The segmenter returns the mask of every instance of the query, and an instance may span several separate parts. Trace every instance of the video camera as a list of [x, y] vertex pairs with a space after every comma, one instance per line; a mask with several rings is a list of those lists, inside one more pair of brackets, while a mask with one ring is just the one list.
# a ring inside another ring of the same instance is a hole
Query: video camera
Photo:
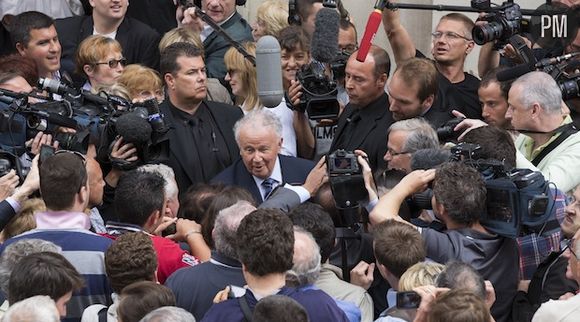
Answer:
[[[123, 111], [116, 111], [109, 119], [102, 132], [100, 144], [97, 153], [97, 158], [100, 162], [107, 163], [110, 161], [113, 166], [123, 170], [131, 170], [143, 164], [164, 162], [169, 159], [169, 139], [167, 135], [168, 129], [159, 110], [158, 104], [155, 98], [143, 102], [132, 104], [128, 102]], [[113, 147], [119, 136], [123, 137], [125, 143], [131, 143], [136, 147], [137, 151], [138, 160], [134, 162], [129, 162], [125, 160], [115, 159], [110, 159], [110, 157]]]
[[[511, 36], [529, 31], [530, 21], [523, 18], [519, 5], [512, 2], [504, 2], [500, 7], [496, 8], [492, 11], [477, 19], [479, 21], [486, 21], [489, 23], [482, 25], [476, 25], [472, 30], [472, 38], [476, 44], [481, 45], [493, 41], [497, 41], [499, 47], [506, 44]], [[484, 10], [491, 10], [490, 1], [486, 0], [481, 1], [473, 0], [471, 2], [473, 8]]]
[[326, 160], [330, 184], [337, 208], [341, 209], [354, 208], [358, 207], [359, 202], [368, 198], [368, 193], [365, 186], [362, 171], [357, 159], [357, 155], [350, 151], [340, 149], [328, 154]]
[[[537, 227], [549, 220], [554, 203], [554, 194], [549, 183], [540, 172], [527, 169], [514, 169], [510, 171], [506, 170], [502, 161], [477, 159], [477, 152], [481, 147], [475, 144], [461, 143], [452, 148], [451, 162], [462, 162], [478, 170], [485, 180], [487, 192], [486, 205], [486, 210], [480, 220], [481, 224], [489, 230], [501, 236], [512, 238], [518, 237], [522, 226], [531, 227]], [[431, 200], [434, 192], [430, 188], [425, 191], [409, 197], [406, 202], [415, 218], [421, 209], [432, 209]]]
[[[297, 74], [297, 79], [300, 83], [302, 87], [302, 94], [299, 105], [294, 108], [303, 112], [306, 111], [311, 120], [331, 119], [335, 119], [339, 116], [340, 107], [337, 98], [338, 91], [336, 77], [326, 75], [326, 69], [324, 64], [314, 61], [309, 64], [303, 65]], [[342, 67], [341, 62], [335, 65], [335, 69], [340, 72]]]

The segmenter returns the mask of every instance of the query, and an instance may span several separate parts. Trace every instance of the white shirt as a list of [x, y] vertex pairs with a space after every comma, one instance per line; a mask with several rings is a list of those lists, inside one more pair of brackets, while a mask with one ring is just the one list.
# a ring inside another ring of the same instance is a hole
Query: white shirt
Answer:
[[[272, 191], [281, 184], [283, 183], [283, 180], [281, 171], [280, 162], [279, 158], [276, 158], [276, 162], [272, 173], [269, 178], [276, 180], [272, 187]], [[293, 191], [298, 194], [301, 202], [302, 203], [306, 201], [310, 198], [310, 194], [304, 187], [300, 186], [295, 186], [288, 184], [284, 184], [284, 187]], [[266, 200], [265, 192], [266, 193], [265, 187], [261, 184], [266, 180], [252, 175], [253, 178], [259, 190], [263, 200]]]

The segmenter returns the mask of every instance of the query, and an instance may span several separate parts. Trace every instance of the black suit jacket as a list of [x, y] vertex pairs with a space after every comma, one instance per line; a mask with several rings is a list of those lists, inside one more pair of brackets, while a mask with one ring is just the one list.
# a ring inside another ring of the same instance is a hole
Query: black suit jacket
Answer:
[[[188, 187], [197, 182], [194, 177], [192, 170], [197, 164], [184, 164], [186, 149], [188, 148], [182, 144], [183, 140], [176, 133], [173, 125], [175, 121], [169, 107], [169, 98], [158, 107], [163, 115], [165, 123], [169, 127], [170, 153], [169, 161], [167, 163], [174, 170], [177, 183], [181, 194], [185, 193]], [[234, 161], [239, 155], [239, 150], [234, 137], [233, 126], [243, 115], [242, 111], [237, 107], [230, 105], [221, 103], [204, 101], [202, 104], [206, 105], [214, 120], [217, 126], [216, 134], [222, 136], [226, 143], [230, 157]]]
[[[159, 55], [158, 44], [161, 36], [153, 29], [147, 25], [133, 18], [125, 17], [118, 29], [115, 39], [122, 45], [123, 55], [127, 60], [128, 64], [138, 63], [152, 68], [157, 70], [159, 62]], [[81, 41], [92, 35], [94, 26], [93, 20], [92, 16], [76, 16], [57, 20], [56, 19], [55, 24], [62, 48], [62, 69], [72, 74], [74, 71], [76, 50]]]
[[[353, 151], [356, 149], [360, 149], [367, 153], [370, 165], [373, 171], [386, 167], [383, 158], [387, 150], [387, 132], [390, 125], [394, 122], [392, 114], [389, 110], [389, 103], [387, 95], [383, 94], [376, 100], [361, 110], [366, 116], [362, 117], [355, 124], [352, 120], [353, 113], [355, 112], [355, 108], [352, 104], [348, 104], [343, 112], [339, 117], [337, 129], [329, 152], [333, 152], [337, 149], [343, 149]], [[340, 144], [342, 136], [347, 135], [344, 129], [350, 126], [355, 126], [356, 136], [351, 137], [348, 144]]]
[[[241, 159], [238, 159], [235, 163], [223, 171], [211, 180], [212, 183], [222, 183], [228, 185], [235, 185], [246, 189], [251, 193], [258, 204], [262, 203], [263, 199], [259, 189], [255, 182], [253, 177], [246, 168]], [[303, 184], [312, 168], [314, 167], [315, 163], [309, 160], [293, 157], [281, 155], [278, 155], [280, 162], [280, 166], [284, 183], [295, 184]]]

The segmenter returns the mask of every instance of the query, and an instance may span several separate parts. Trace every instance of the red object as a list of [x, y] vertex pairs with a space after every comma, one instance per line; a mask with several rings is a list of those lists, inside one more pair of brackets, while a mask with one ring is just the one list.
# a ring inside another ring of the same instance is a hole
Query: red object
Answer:
[[370, 15], [368, 20], [358, 53], [356, 59], [361, 62], [364, 62], [372, 44], [372, 42], [376, 34], [381, 23], [382, 15], [382, 11], [379, 9], [375, 9]]

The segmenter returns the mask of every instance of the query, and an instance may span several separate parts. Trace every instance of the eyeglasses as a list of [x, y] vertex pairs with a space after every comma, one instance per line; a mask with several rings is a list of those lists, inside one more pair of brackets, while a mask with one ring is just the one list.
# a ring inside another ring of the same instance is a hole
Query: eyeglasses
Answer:
[[358, 49], [359, 48], [358, 45], [354, 44], [349, 44], [338, 48], [340, 49], [340, 50], [348, 53], [352, 53]]
[[67, 150], [57, 150], [54, 154], [54, 155], [66, 153], [72, 154], [80, 158], [84, 166], [85, 165], [86, 167], [86, 156], [81, 153], [77, 151]]
[[404, 154], [410, 154], [411, 152], [404, 151], [398, 152], [393, 151], [395, 150], [389, 149], [388, 148], [387, 153], [388, 153], [393, 157]]
[[561, 251], [564, 252], [565, 250], [569, 250], [572, 255], [579, 261], [580, 261], [580, 258], [575, 252], [572, 248], [573, 245], [575, 245], [576, 239], [574, 238], [570, 238], [572, 239], [564, 240], [561, 243]]
[[107, 65], [111, 68], [115, 68], [117, 67], [119, 63], [123, 66], [125, 66], [127, 62], [127, 59], [123, 57], [117, 60], [116, 59], [112, 59], [106, 62], [98, 62], [94, 64], [97, 65]]
[[437, 40], [443, 37], [447, 38], [447, 39], [452, 41], [460, 39], [463, 39], [468, 41], [472, 41], [472, 39], [466, 37], [451, 31], [445, 32], [436, 31], [431, 34], [433, 39], [433, 40]]

